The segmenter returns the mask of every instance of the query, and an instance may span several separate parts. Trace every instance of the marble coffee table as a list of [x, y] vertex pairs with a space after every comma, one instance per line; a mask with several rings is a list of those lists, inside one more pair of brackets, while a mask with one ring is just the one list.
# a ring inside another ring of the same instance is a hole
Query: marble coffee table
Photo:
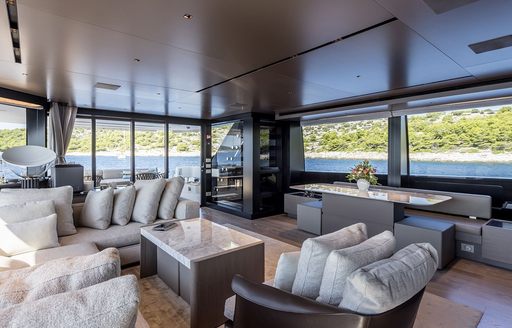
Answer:
[[231, 289], [231, 282], [234, 274], [240, 274], [252, 281], [259, 283], [264, 281], [264, 244], [261, 240], [240, 232], [204, 219], [176, 220], [177, 226], [167, 231], [154, 231], [153, 226], [141, 227], [141, 259], [140, 274], [141, 278], [156, 274], [175, 292], [183, 298], [191, 306], [191, 327], [217, 327], [226, 321], [223, 314], [225, 300], [234, 294]]

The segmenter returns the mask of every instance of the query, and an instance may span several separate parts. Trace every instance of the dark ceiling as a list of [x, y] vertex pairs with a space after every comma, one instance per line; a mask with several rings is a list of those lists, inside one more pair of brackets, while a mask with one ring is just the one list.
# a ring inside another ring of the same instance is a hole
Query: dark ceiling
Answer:
[[[434, 90], [440, 86], [454, 86], [512, 77], [512, 47], [479, 54], [475, 54], [467, 45], [512, 34], [512, 1], [508, 0], [278, 0], [241, 1], [237, 0], [202, 1], [198, 0], [88, 0], [17, 0], [18, 8], [22, 63], [14, 63], [6, 6], [0, 6], [0, 86], [86, 107], [196, 118], [216, 118], [249, 111], [266, 113], [291, 112], [324, 103], [347, 101], [374, 94], [380, 97], [410, 90]], [[119, 90], [98, 89], [93, 86], [98, 82], [119, 85]], [[192, 14], [192, 19], [183, 18], [183, 14]]]

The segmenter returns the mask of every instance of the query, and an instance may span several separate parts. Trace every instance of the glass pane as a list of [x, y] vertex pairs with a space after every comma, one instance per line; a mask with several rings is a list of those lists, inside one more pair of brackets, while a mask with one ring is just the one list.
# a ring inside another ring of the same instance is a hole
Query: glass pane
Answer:
[[66, 161], [69, 163], [74, 163], [82, 165], [84, 168], [84, 176], [86, 180], [90, 180], [92, 177], [92, 128], [91, 119], [76, 118], [75, 124], [66, 156]]
[[364, 159], [368, 159], [377, 168], [377, 174], [387, 174], [388, 123], [386, 119], [372, 120], [347, 122], [332, 124], [326, 124], [307, 126], [303, 126], [303, 132], [305, 156], [305, 167], [306, 171], [326, 172], [340, 172], [344, 173], [349, 172], [351, 168]]
[[136, 180], [149, 179], [154, 179], [163, 176], [165, 172], [164, 166], [165, 162], [164, 128], [164, 124], [136, 122], [135, 125], [135, 168]]
[[201, 194], [201, 127], [197, 126], [170, 124], [168, 140], [169, 148], [169, 176], [184, 176], [186, 185], [185, 183], [181, 196], [185, 198], [200, 202]]
[[243, 210], [243, 148], [243, 121], [236, 121], [212, 126], [212, 202], [239, 210]]
[[[11, 147], [22, 146], [26, 144], [26, 109], [22, 108], [4, 105], [0, 105], [0, 154]], [[11, 179], [18, 180], [17, 176], [13, 174], [10, 170], [0, 163], [0, 183], [5, 179]]]
[[130, 123], [125, 121], [96, 120], [96, 155], [97, 181], [104, 185], [109, 184], [115, 184], [120, 185], [129, 183], [131, 177], [130, 160]]
[[512, 106], [498, 106], [500, 107], [479, 108], [468, 110], [461, 110], [414, 115], [408, 116], [408, 122], [410, 169], [412, 175], [442, 176], [485, 177], [512, 177]]

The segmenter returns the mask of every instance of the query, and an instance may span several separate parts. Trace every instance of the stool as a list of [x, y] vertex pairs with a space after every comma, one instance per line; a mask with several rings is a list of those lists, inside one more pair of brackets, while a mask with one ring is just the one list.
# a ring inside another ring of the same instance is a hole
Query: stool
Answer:
[[322, 206], [322, 201], [312, 201], [304, 203], [297, 205], [297, 221], [298, 229], [312, 233], [317, 235], [321, 235], [321, 228]]
[[443, 222], [432, 219], [411, 216], [394, 224], [394, 232], [397, 244], [397, 249], [401, 249], [413, 243], [429, 242], [436, 250], [439, 258], [438, 269], [442, 269], [454, 259], [455, 255], [455, 227], [453, 223]]

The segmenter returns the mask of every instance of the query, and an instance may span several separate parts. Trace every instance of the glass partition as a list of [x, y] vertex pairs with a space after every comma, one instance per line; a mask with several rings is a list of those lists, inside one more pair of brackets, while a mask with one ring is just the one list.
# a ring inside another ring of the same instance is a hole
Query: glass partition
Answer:
[[212, 202], [220, 205], [230, 207], [237, 210], [243, 211], [243, 121], [237, 121], [222, 124], [212, 125]]
[[377, 169], [377, 174], [387, 174], [388, 124], [387, 119], [377, 119], [371, 120], [305, 126], [302, 128], [303, 134], [305, 157], [305, 167], [306, 171], [324, 172], [338, 172], [342, 173], [349, 172], [352, 167], [364, 159], [368, 159]]
[[490, 107], [413, 115], [408, 116], [408, 130], [410, 170], [411, 175], [444, 176], [512, 178], [512, 106], [500, 106], [496, 107]]

